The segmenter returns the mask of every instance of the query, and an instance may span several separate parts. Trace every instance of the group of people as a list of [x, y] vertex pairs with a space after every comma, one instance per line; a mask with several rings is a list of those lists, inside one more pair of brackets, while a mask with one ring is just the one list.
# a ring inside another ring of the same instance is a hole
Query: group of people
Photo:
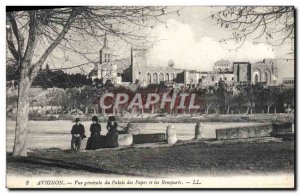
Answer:
[[[101, 125], [97, 116], [93, 116], [92, 119], [92, 123], [90, 127], [91, 136], [88, 139], [85, 150], [93, 150], [101, 148], [111, 148], [118, 147], [118, 134], [123, 134], [128, 133], [128, 127], [120, 131], [116, 128], [119, 126], [115, 120], [114, 116], [109, 117], [106, 128], [107, 128], [108, 133], [104, 136], [100, 134], [101, 130]], [[76, 123], [72, 128], [71, 132], [72, 136], [71, 145], [71, 149], [74, 153], [75, 152], [79, 151], [81, 146], [81, 142], [84, 137], [86, 139], [84, 126], [80, 123], [80, 119], [76, 117], [75, 122]]]

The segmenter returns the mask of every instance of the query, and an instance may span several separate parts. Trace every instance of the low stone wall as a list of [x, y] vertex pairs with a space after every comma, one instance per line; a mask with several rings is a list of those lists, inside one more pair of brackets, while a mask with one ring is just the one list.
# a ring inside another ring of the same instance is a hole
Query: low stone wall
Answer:
[[294, 132], [294, 123], [274, 123], [273, 125], [272, 123], [273, 130], [272, 134], [274, 135], [288, 132]]
[[217, 129], [216, 132], [216, 136], [218, 140], [232, 139], [249, 138], [260, 137], [271, 136], [272, 130], [272, 125], [270, 124], [264, 124], [266, 125], [252, 126], [244, 127], [240, 127], [224, 129]]
[[133, 135], [133, 143], [135, 144], [152, 143], [161, 142], [165, 142], [166, 136], [165, 138], [165, 133], [157, 133], [155, 134], [141, 134]]
[[278, 138], [282, 138], [285, 141], [293, 141], [295, 140], [294, 131], [294, 123], [275, 123], [271, 126], [273, 126], [273, 130], [271, 136]]

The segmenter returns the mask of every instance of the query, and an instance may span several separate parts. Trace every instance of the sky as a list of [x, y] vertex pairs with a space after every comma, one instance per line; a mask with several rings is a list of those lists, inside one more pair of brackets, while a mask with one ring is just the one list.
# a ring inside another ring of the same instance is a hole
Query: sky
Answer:
[[[290, 52], [291, 45], [286, 45], [279, 47], [273, 47], [263, 43], [253, 44], [251, 40], [246, 41], [243, 46], [236, 50], [227, 50], [237, 47], [234, 42], [220, 43], [219, 40], [230, 37], [231, 33], [228, 29], [222, 28], [216, 24], [210, 17], [211, 14], [221, 8], [201, 7], [185, 7], [180, 11], [180, 15], [176, 14], [167, 15], [161, 19], [166, 23], [159, 23], [151, 30], [147, 29], [151, 35], [157, 42], [148, 49], [147, 54], [147, 64], [154, 66], [167, 66], [169, 59], [173, 60], [176, 68], [180, 68], [204, 71], [211, 71], [215, 62], [219, 60], [240, 61], [247, 61], [254, 62], [262, 60], [265, 58], [272, 59], [281, 59], [278, 65], [279, 79], [283, 77], [293, 77], [294, 73], [294, 66], [293, 61], [284, 60], [293, 58], [285, 53]], [[71, 64], [78, 64], [88, 62], [84, 58], [73, 55], [69, 53], [70, 56], [57, 57], [52, 63], [58, 66], [68, 66]], [[120, 58], [126, 58], [130, 56], [130, 45], [110, 43], [109, 45]], [[88, 72], [92, 65], [84, 69]], [[99, 50], [103, 46], [99, 44]], [[97, 55], [91, 58], [97, 59]], [[176, 9], [176, 7], [172, 7], [169, 9]], [[107, 40], [111, 40], [109, 36]]]

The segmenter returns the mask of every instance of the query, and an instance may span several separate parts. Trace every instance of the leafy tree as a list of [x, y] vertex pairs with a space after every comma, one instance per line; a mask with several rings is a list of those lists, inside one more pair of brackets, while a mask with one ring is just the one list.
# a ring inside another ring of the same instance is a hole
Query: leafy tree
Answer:
[[278, 98], [280, 94], [280, 88], [277, 86], [270, 86], [266, 88], [263, 91], [262, 99], [264, 99], [264, 104], [262, 104], [262, 109], [265, 106], [267, 106], [267, 114], [271, 113], [270, 112], [270, 108], [273, 107], [274, 107], [274, 113], [276, 113], [276, 107], [278, 102]]
[[289, 89], [284, 89], [283, 92], [284, 105], [286, 112], [290, 114], [291, 113], [293, 113], [295, 108], [295, 98], [294, 94], [295, 92], [293, 88], [287, 88]]

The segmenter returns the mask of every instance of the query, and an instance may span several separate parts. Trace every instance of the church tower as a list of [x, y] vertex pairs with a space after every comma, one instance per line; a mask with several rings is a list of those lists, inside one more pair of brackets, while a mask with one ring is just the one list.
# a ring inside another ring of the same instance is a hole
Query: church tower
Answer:
[[106, 33], [105, 33], [103, 42], [103, 46], [100, 51], [100, 58], [98, 66], [98, 78], [103, 79], [103, 83], [107, 83], [105, 82], [109, 80], [112, 81], [114, 83], [116, 83], [117, 77], [117, 65], [114, 61], [114, 56], [111, 48], [109, 47]]
[[100, 51], [100, 64], [107, 63], [105, 62], [110, 62], [111, 60], [112, 55], [111, 50], [108, 45], [106, 32], [105, 35], [102, 49]]
[[140, 48], [132, 48], [131, 51], [131, 58], [132, 76], [132, 83], [136, 83], [138, 81], [139, 83], [143, 83], [145, 81], [143, 75], [145, 75], [144, 71], [146, 66], [146, 58], [145, 53], [146, 55], [146, 49]]

